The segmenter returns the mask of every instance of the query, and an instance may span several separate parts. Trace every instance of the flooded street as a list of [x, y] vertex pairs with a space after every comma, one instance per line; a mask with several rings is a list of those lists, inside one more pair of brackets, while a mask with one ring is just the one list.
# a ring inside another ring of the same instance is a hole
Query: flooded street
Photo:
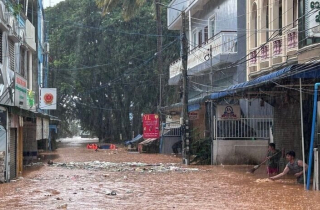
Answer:
[[[116, 150], [100, 150], [96, 152], [85, 148], [87, 141], [76, 139], [66, 139], [59, 143], [59, 148], [55, 152], [43, 154], [42, 159], [44, 163], [25, 167], [24, 177], [8, 184], [0, 184], [1, 199], [0, 208], [5, 209], [185, 209], [314, 209], [320, 209], [320, 193], [312, 191], [306, 192], [301, 185], [296, 185], [293, 177], [273, 182], [268, 182], [263, 166], [253, 174], [246, 173], [253, 166], [185, 166], [180, 164], [181, 159], [177, 157], [154, 154], [140, 154], [133, 152], [128, 152], [123, 148]], [[52, 159], [54, 164], [47, 165], [47, 159]]]

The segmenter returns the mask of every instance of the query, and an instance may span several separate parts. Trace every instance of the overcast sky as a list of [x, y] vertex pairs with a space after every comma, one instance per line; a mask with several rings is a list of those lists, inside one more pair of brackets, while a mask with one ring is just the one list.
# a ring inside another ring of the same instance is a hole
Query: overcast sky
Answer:
[[43, 0], [44, 9], [45, 8], [51, 6], [53, 6], [62, 1], [65, 1], [63, 0]]

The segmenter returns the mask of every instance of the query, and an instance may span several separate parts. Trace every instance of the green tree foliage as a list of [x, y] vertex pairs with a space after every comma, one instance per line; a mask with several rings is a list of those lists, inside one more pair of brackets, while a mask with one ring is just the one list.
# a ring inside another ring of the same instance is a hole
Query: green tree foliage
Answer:
[[[111, 141], [120, 141], [120, 133], [124, 140], [131, 139], [133, 130], [136, 135], [142, 132], [141, 113], [157, 113], [157, 108], [159, 101], [159, 74], [157, 70], [156, 54], [157, 50], [157, 25], [154, 17], [155, 13], [152, 2], [147, 1], [136, 9], [136, 15], [126, 22], [122, 14], [123, 8], [121, 4], [117, 6], [103, 16], [95, 1], [79, 0], [67, 0], [54, 7], [46, 9], [46, 19], [49, 23], [50, 55], [50, 86], [58, 88], [59, 106], [55, 114], [62, 120], [62, 128], [66, 130], [70, 129], [68, 122], [79, 119], [82, 129], [90, 131], [96, 135], [102, 140]], [[163, 26], [163, 48], [162, 57], [164, 73], [162, 83], [167, 83], [170, 62], [179, 57], [179, 32], [169, 31]], [[178, 98], [173, 87], [165, 86], [166, 97], [162, 106], [177, 102]], [[166, 13], [162, 13], [162, 22], [166, 23]]]

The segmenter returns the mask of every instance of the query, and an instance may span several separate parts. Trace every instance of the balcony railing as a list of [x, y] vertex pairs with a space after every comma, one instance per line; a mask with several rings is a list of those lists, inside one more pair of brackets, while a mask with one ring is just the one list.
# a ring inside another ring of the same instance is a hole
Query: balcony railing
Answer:
[[256, 66], [257, 64], [258, 59], [258, 55], [256, 54], [258, 54], [258, 50], [257, 49], [253, 49], [249, 54], [249, 67]]
[[[214, 57], [221, 54], [229, 54], [236, 53], [237, 51], [237, 32], [231, 31], [222, 31], [207, 41], [201, 44], [201, 47], [197, 47], [193, 49], [189, 52], [188, 59], [188, 69], [190, 69], [198, 65], [207, 61], [210, 57], [210, 48], [212, 49], [212, 54], [211, 56]], [[181, 72], [181, 58], [171, 63], [170, 68], [170, 78], [177, 75]]]
[[282, 36], [280, 36], [276, 38], [273, 42], [273, 57], [281, 56], [283, 52]]
[[287, 51], [297, 50], [298, 48], [298, 29], [296, 28], [292, 28], [292, 29], [288, 31], [287, 36]]
[[262, 62], [266, 61], [269, 57], [269, 45], [267, 44], [261, 47], [261, 62]]

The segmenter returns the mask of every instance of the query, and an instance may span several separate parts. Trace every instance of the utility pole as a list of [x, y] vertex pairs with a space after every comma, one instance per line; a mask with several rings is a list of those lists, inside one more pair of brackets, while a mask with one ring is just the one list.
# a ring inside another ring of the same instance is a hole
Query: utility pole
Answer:
[[[213, 165], [213, 148], [214, 142], [213, 143], [214, 136], [213, 130], [214, 131], [213, 125], [214, 127], [213, 110], [213, 102], [211, 99], [210, 108], [210, 114], [211, 118], [210, 123], [211, 121], [210, 126], [210, 131], [211, 147], [211, 165]], [[212, 55], [212, 47], [210, 44], [210, 54], [209, 59], [210, 57], [211, 70], [210, 75], [211, 83], [211, 87], [210, 96], [213, 91], [213, 72]]]
[[182, 70], [183, 92], [182, 103], [183, 105], [181, 117], [182, 133], [182, 153], [183, 163], [187, 165], [191, 164], [190, 163], [190, 154], [189, 150], [190, 150], [189, 146], [190, 140], [189, 126], [188, 105], [188, 82], [187, 71], [188, 51], [188, 47], [186, 35], [186, 16], [184, 11], [182, 11], [181, 14], [182, 19], [181, 40], [181, 48], [182, 66]]

